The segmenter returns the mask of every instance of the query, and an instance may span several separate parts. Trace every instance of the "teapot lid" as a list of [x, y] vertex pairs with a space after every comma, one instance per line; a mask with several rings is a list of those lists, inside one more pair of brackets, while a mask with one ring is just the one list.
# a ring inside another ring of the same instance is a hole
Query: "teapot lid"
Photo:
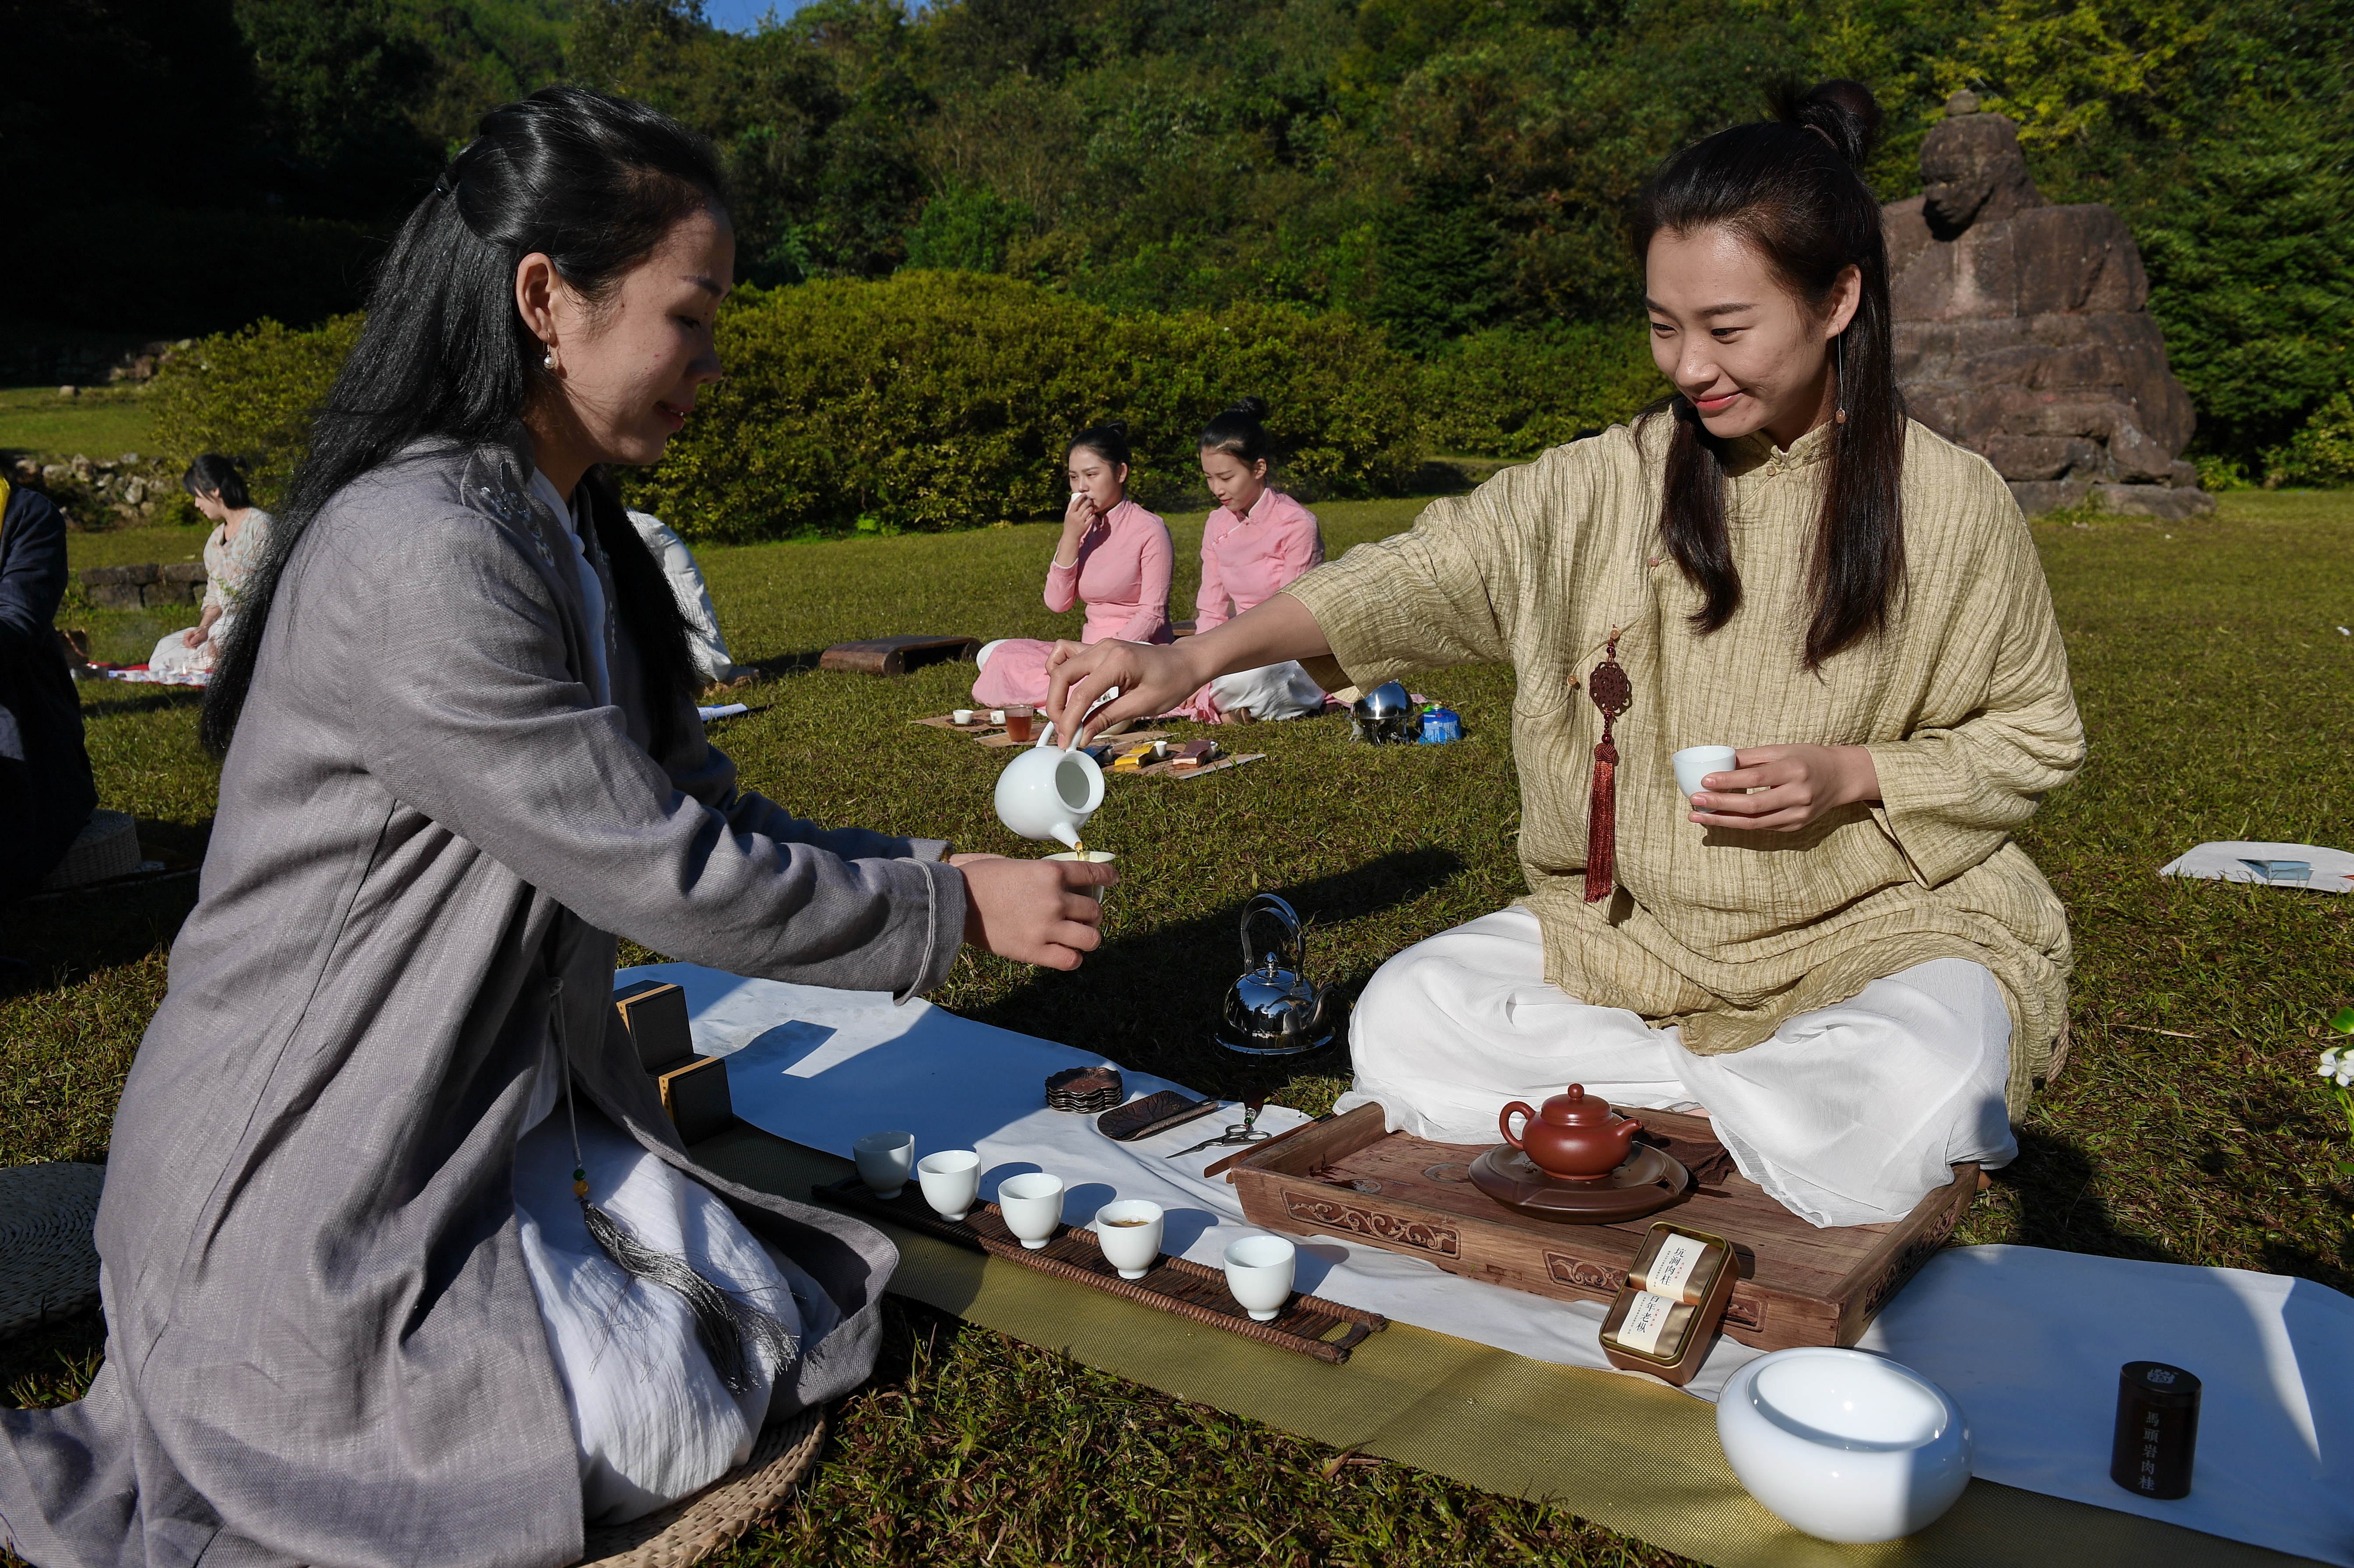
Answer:
[[1541, 1115], [1545, 1123], [1560, 1126], [1588, 1126], [1604, 1125], [1617, 1118], [1617, 1114], [1606, 1100], [1585, 1092], [1582, 1085], [1571, 1084], [1564, 1094], [1550, 1097], [1542, 1107]]

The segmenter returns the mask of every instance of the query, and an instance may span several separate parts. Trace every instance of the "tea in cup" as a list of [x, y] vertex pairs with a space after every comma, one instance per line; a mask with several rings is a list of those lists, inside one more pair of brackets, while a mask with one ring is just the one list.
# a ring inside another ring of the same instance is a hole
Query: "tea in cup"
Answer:
[[1004, 711], [1004, 724], [1009, 739], [1018, 743], [1027, 742], [1034, 738], [1034, 712], [1029, 705], [1009, 705]]
[[1164, 1213], [1161, 1205], [1145, 1200], [1120, 1200], [1107, 1205], [1097, 1213], [1096, 1229], [1104, 1258], [1117, 1269], [1123, 1279], [1142, 1279], [1159, 1259], [1163, 1237]]
[[960, 1222], [972, 1207], [978, 1193], [980, 1158], [975, 1150], [949, 1150], [925, 1156], [917, 1162], [916, 1171], [925, 1200], [943, 1218]]
[[[1051, 861], [1079, 862], [1096, 863], [1111, 863], [1117, 856], [1111, 852], [1080, 850], [1055, 853], [1043, 858]], [[1103, 885], [1096, 885], [1080, 890], [1102, 904], [1107, 889]]]
[[876, 1197], [888, 1201], [897, 1199], [915, 1164], [915, 1140], [911, 1132], [887, 1131], [868, 1134], [854, 1141], [854, 1156], [860, 1178]]
[[1296, 1266], [1295, 1244], [1279, 1236], [1262, 1234], [1245, 1237], [1230, 1245], [1223, 1254], [1230, 1292], [1255, 1321], [1271, 1321], [1278, 1316], [1291, 1293]]
[[1061, 1178], [1044, 1172], [1031, 1172], [1011, 1177], [1000, 1184], [997, 1202], [1005, 1224], [1027, 1250], [1042, 1250], [1059, 1230], [1065, 1185]]
[[1674, 752], [1671, 761], [1679, 788], [1687, 799], [1702, 791], [1702, 780], [1710, 775], [1733, 771], [1736, 766], [1735, 748], [1723, 746], [1701, 746]]

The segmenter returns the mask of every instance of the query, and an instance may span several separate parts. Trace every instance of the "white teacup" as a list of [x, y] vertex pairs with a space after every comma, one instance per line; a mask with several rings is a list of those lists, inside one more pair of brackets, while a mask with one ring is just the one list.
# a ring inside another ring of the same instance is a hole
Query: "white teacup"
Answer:
[[1721, 746], [1700, 746], [1674, 752], [1671, 761], [1679, 788], [1687, 799], [1703, 790], [1702, 780], [1709, 775], [1732, 771], [1736, 766], [1736, 753], [1734, 747]]
[[952, 722], [959, 726], [970, 726], [976, 717], [976, 710], [961, 708], [951, 712]]
[[879, 1199], [893, 1200], [899, 1196], [915, 1164], [915, 1136], [906, 1131], [883, 1131], [862, 1136], [854, 1142], [854, 1155], [859, 1177]]
[[1004, 710], [1001, 708], [990, 709], [988, 715], [990, 723], [1000, 726], [1004, 724], [1006, 715]]
[[1104, 1206], [1097, 1215], [1096, 1229], [1103, 1255], [1119, 1271], [1122, 1278], [1131, 1280], [1143, 1278], [1159, 1258], [1163, 1238], [1164, 1213], [1161, 1205], [1145, 1200], [1121, 1200]]
[[1100, 767], [1086, 752], [1044, 746], [1019, 750], [999, 777], [994, 792], [994, 806], [1002, 823], [1017, 835], [1034, 840], [1056, 840], [1075, 849], [1079, 845], [1079, 830], [1102, 802], [1106, 782]]
[[951, 1220], [963, 1220], [977, 1198], [981, 1158], [973, 1150], [949, 1150], [925, 1156], [916, 1163], [916, 1171], [926, 1201], [940, 1216]]
[[1060, 1177], [1043, 1172], [1030, 1172], [1009, 1178], [1000, 1184], [997, 1202], [1006, 1225], [1028, 1250], [1042, 1250], [1059, 1229], [1065, 1184]]
[[1278, 1236], [1263, 1234], [1246, 1237], [1230, 1245], [1223, 1254], [1230, 1292], [1255, 1321], [1269, 1321], [1276, 1318], [1291, 1293], [1296, 1266], [1296, 1247], [1292, 1242]]
[[[1065, 852], [1043, 857], [1050, 861], [1081, 862], [1094, 863], [1109, 863], [1116, 860], [1115, 853], [1099, 851]], [[1099, 885], [1088, 887], [1083, 890], [1098, 903], [1102, 903], [1107, 888]]]

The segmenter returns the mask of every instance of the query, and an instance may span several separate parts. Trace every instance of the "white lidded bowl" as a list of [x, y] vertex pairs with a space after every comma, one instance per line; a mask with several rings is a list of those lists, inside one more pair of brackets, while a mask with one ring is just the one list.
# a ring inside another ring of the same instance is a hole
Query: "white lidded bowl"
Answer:
[[1765, 1507], [1800, 1531], [1827, 1541], [1850, 1543], [1882, 1542], [1916, 1532], [1941, 1516], [1959, 1497], [1970, 1479], [1971, 1443], [1961, 1410], [1943, 1389], [1906, 1366], [1861, 1351], [1824, 1347], [1801, 1347], [1773, 1352], [1744, 1365], [1729, 1380], [1717, 1404], [1718, 1434], [1726, 1457], [1744, 1488]]

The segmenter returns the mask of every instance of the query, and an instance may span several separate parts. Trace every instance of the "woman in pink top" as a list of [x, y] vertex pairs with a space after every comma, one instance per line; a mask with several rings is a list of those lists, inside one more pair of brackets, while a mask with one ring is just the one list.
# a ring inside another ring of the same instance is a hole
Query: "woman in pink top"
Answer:
[[[1263, 424], [1266, 404], [1249, 397], [1209, 422], [1202, 436], [1200, 459], [1204, 478], [1219, 506], [1208, 518], [1204, 536], [1196, 630], [1206, 631], [1272, 598], [1325, 558], [1316, 515], [1267, 483], [1271, 444]], [[1218, 724], [1234, 717], [1275, 719], [1302, 716], [1322, 711], [1325, 694], [1297, 662], [1286, 662], [1218, 677], [1194, 694], [1176, 712], [1177, 715]]]
[[[1081, 641], [1090, 644], [1108, 638], [1156, 644], [1172, 641], [1167, 610], [1174, 547], [1163, 520], [1125, 497], [1129, 451], [1124, 425], [1115, 423], [1088, 429], [1075, 439], [1067, 457], [1071, 495], [1062, 532], [1043, 595], [1049, 609], [1065, 613], [1082, 599], [1088, 608]], [[1044, 704], [1047, 694], [1046, 663], [1053, 642], [1016, 638], [991, 642], [980, 651], [981, 671], [972, 689], [975, 701], [989, 707]]]

